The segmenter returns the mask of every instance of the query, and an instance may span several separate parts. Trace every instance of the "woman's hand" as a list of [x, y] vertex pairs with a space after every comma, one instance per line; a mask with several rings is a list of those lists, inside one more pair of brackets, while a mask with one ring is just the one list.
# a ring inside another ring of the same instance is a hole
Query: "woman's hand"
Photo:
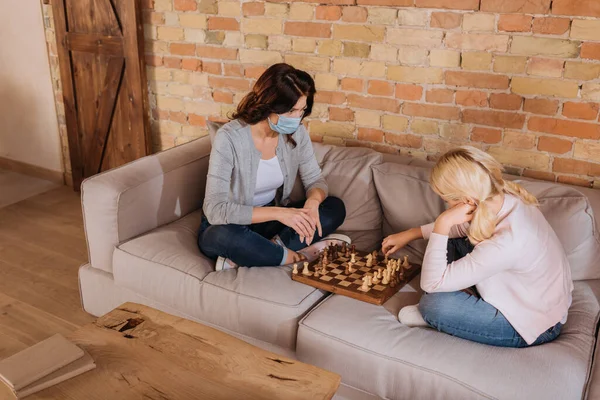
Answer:
[[299, 234], [301, 242], [313, 237], [316, 227], [311, 216], [310, 217], [308, 209], [285, 208], [286, 207], [278, 209], [277, 221], [295, 230]]
[[422, 238], [422, 234], [420, 228], [412, 228], [412, 229], [404, 231], [388, 236], [383, 241], [382, 247], [382, 251], [384, 255], [388, 256], [396, 252], [405, 246], [410, 242], [415, 239]]
[[461, 203], [443, 212], [436, 220], [433, 232], [444, 235], [448, 235], [452, 227], [456, 225], [460, 225], [464, 223], [469, 222], [472, 220], [476, 206], [471, 204]]
[[[319, 236], [321, 237], [323, 236], [322, 231], [322, 227], [320, 221], [320, 217], [319, 210], [320, 202], [315, 200], [308, 199], [305, 203], [304, 208], [307, 212], [311, 219], [317, 231]], [[307, 245], [310, 245], [314, 238], [314, 230], [313, 235], [308, 238]]]

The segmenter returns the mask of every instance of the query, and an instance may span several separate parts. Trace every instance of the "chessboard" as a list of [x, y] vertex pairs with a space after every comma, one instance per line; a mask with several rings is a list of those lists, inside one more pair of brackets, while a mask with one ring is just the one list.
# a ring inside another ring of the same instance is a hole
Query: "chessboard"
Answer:
[[376, 252], [370, 253], [358, 251], [352, 246], [330, 246], [321, 252], [316, 260], [295, 265], [292, 275], [293, 280], [330, 292], [346, 296], [373, 304], [380, 305], [384, 303], [415, 277], [420, 271], [420, 266], [409, 264], [407, 255], [402, 260], [387, 258]]

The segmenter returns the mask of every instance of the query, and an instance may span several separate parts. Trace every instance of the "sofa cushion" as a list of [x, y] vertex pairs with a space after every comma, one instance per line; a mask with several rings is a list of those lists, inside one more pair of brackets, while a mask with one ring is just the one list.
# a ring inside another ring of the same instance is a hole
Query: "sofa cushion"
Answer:
[[214, 263], [200, 253], [196, 243], [198, 227], [202, 216], [201, 211], [197, 211], [175, 222], [124, 243], [115, 250], [113, 263], [115, 283], [154, 301], [179, 310], [188, 315], [226, 329], [289, 349], [295, 348], [298, 321], [307, 311], [324, 297], [324, 293], [311, 287], [292, 281], [290, 268], [243, 268], [214, 272]]
[[298, 334], [297, 354], [300, 360], [341, 374], [343, 383], [387, 399], [573, 399], [582, 397], [595, 341], [594, 335], [600, 309], [598, 297], [600, 281], [576, 281], [569, 317], [559, 338], [548, 344], [522, 349], [501, 348], [474, 343], [426, 328], [408, 328], [397, 321], [397, 312], [407, 301], [399, 301], [408, 294], [401, 292], [381, 307], [354, 300], [343, 296], [333, 295], [313, 309], [301, 322]]
[[[573, 187], [538, 181], [517, 181], [539, 199], [540, 209], [556, 233], [565, 249], [571, 268], [573, 280], [596, 279], [600, 278], [600, 235], [597, 230], [594, 214], [587, 197]], [[374, 180], [381, 203], [384, 217], [383, 232], [384, 236], [434, 221], [445, 208], [442, 200], [429, 186], [430, 169], [393, 163], [386, 163], [372, 167]], [[426, 248], [426, 240], [417, 240], [408, 245], [406, 250], [418, 260], [422, 259]]]

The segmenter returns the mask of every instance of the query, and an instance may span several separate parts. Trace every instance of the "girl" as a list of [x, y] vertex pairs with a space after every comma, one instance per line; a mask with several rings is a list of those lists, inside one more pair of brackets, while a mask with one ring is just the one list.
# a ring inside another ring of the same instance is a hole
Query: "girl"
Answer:
[[[556, 339], [566, 321], [573, 288], [568, 260], [556, 235], [538, 208], [536, 198], [519, 185], [502, 179], [502, 166], [487, 153], [471, 147], [461, 147], [448, 152], [440, 158], [431, 173], [430, 182], [433, 189], [450, 206], [434, 223], [389, 236], [383, 241], [383, 251], [387, 254], [394, 253], [414, 239], [429, 239], [422, 267], [421, 286], [426, 293], [418, 306], [409, 306], [402, 309], [399, 315], [400, 322], [410, 325], [429, 325], [443, 332], [466, 339], [486, 344], [508, 347], [523, 347], [545, 343]], [[478, 295], [464, 291], [474, 285]]]
[[[292, 263], [303, 258], [297, 251], [335, 231], [345, 220], [345, 206], [339, 198], [327, 197], [328, 188], [314, 154], [310, 138], [301, 121], [311, 113], [316, 86], [309, 74], [283, 63], [270, 66], [257, 81], [252, 90], [239, 104], [231, 122], [227, 123], [217, 132], [211, 152], [203, 210], [204, 214], [198, 237], [199, 248], [207, 256], [217, 260], [216, 270], [233, 268], [238, 265], [251, 266], [274, 266]], [[306, 192], [306, 201], [299, 204], [289, 204], [289, 196], [299, 173]]]

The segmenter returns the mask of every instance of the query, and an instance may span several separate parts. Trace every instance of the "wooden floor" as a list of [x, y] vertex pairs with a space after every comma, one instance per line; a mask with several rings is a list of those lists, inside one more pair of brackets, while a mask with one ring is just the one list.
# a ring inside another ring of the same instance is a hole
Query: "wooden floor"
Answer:
[[87, 261], [87, 250], [84, 236], [79, 194], [67, 187], [60, 187], [0, 209], [0, 360], [57, 333], [68, 334], [83, 325], [93, 321], [94, 317], [83, 311], [80, 302], [77, 275], [78, 267]]

